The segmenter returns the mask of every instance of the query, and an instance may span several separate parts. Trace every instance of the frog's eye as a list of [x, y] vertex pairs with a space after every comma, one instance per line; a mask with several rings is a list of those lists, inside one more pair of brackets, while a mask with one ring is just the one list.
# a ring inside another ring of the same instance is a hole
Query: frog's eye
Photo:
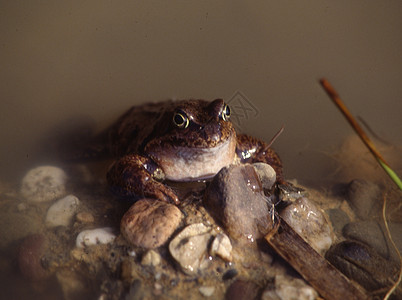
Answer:
[[228, 121], [230, 117], [231, 113], [230, 107], [226, 104], [225, 105], [223, 108], [222, 113], [222, 118], [224, 121]]
[[176, 112], [173, 117], [173, 122], [177, 127], [182, 128], [187, 128], [189, 124], [189, 120], [186, 114], [185, 113], [180, 111], [181, 112]]

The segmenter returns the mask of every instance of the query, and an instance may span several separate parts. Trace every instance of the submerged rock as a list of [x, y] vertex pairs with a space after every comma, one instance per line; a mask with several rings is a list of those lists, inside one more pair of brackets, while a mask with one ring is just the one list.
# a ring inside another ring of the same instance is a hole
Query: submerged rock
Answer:
[[282, 218], [304, 239], [318, 252], [322, 254], [330, 247], [334, 239], [334, 235], [331, 227], [323, 211], [305, 197], [297, 199], [297, 200], [282, 210], [281, 213]]
[[361, 179], [355, 179], [349, 183], [347, 190], [348, 201], [350, 205], [358, 217], [362, 219], [367, 219], [371, 215], [373, 211], [373, 207], [377, 204], [382, 203], [381, 198], [381, 191], [377, 184]]
[[222, 258], [223, 260], [228, 261], [232, 261], [232, 245], [229, 238], [226, 234], [222, 233], [218, 233], [220, 234], [217, 234], [212, 243], [210, 249], [210, 254], [213, 256], [218, 256]]
[[[391, 259], [396, 262], [399, 261], [399, 258], [389, 239], [385, 230], [385, 227], [382, 222], [368, 221], [363, 221], [359, 222], [353, 222], [346, 225], [343, 229], [343, 235], [347, 238], [359, 241], [368, 245], [369, 245], [385, 258], [387, 259]], [[402, 223], [389, 223], [389, 228], [393, 239], [400, 252], [402, 249]]]
[[88, 230], [85, 230], [79, 233], [76, 239], [76, 247], [81, 248], [85, 248], [83, 247], [90, 246], [100, 244], [107, 244], [113, 242], [116, 237], [117, 236], [113, 233], [113, 229], [109, 227], [103, 227], [105, 228], [100, 228]]
[[326, 257], [330, 262], [350, 278], [356, 281], [369, 291], [373, 291], [383, 288], [389, 288], [396, 279], [398, 273], [398, 269], [394, 262], [388, 261], [381, 256], [371, 247], [362, 243], [355, 241], [344, 241], [334, 246], [327, 252]]
[[23, 197], [32, 202], [44, 202], [51, 201], [55, 199], [59, 198], [65, 195], [66, 191], [65, 183], [66, 185], [67, 176], [65, 172], [61, 169], [57, 167], [51, 166], [42, 166], [29, 170], [22, 180], [21, 188], [20, 191]]
[[342, 209], [338, 208], [332, 208], [334, 209], [329, 209], [325, 211], [327, 214], [331, 222], [333, 229], [337, 232], [342, 232], [343, 227], [350, 222], [350, 218], [349, 217]]
[[217, 222], [221, 223], [232, 238], [239, 240], [253, 242], [257, 239], [263, 237], [272, 226], [270, 215], [270, 210], [268, 204], [269, 200], [264, 195], [262, 186], [258, 176], [251, 165], [234, 165], [224, 168], [216, 175], [206, 191], [203, 202], [209, 213], [214, 217]]
[[164, 244], [178, 227], [183, 216], [180, 210], [174, 205], [153, 199], [141, 199], [132, 205], [122, 218], [120, 226], [121, 232], [128, 242], [135, 246], [150, 249], [156, 248]]
[[59, 200], [49, 207], [46, 216], [46, 227], [66, 226], [70, 225], [71, 221], [78, 209], [80, 202], [76, 196], [69, 195]]
[[42, 263], [42, 259], [48, 246], [48, 241], [44, 235], [40, 234], [36, 234], [26, 237], [20, 246], [18, 256], [18, 264], [21, 272], [24, 276], [30, 280], [35, 281], [46, 279], [50, 275], [49, 271], [45, 269]]
[[172, 256], [179, 264], [184, 272], [191, 275], [196, 273], [201, 270], [205, 269], [209, 265], [208, 254], [208, 244], [212, 237], [211, 228], [208, 227], [201, 223], [195, 223], [197, 224], [192, 224], [183, 229], [169, 244], [169, 251]]
[[247, 281], [242, 279], [238, 279], [233, 282], [230, 286], [226, 292], [225, 297], [225, 299], [230, 300], [255, 300], [259, 298], [260, 289], [258, 285], [251, 281]]

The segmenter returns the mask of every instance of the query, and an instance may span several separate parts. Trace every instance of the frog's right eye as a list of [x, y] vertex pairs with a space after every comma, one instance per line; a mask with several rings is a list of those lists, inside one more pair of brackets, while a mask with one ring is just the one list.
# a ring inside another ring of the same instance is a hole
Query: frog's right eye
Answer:
[[177, 127], [182, 128], [187, 128], [189, 124], [189, 120], [187, 116], [184, 112], [178, 111], [180, 112], [176, 112], [173, 117], [173, 122]]

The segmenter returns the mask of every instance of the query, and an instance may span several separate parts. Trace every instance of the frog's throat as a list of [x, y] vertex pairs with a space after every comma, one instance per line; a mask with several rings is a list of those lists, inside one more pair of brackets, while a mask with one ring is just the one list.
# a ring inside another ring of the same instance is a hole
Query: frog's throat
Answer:
[[152, 155], [154, 159], [162, 169], [164, 171], [166, 179], [174, 181], [193, 181], [211, 178], [219, 172], [224, 167], [229, 165], [234, 162], [235, 157], [236, 139], [235, 133], [232, 133], [227, 140], [214, 147], [208, 148], [181, 147], [183, 146], [166, 149], [165, 150], [162, 156], [160, 151], [157, 155]]

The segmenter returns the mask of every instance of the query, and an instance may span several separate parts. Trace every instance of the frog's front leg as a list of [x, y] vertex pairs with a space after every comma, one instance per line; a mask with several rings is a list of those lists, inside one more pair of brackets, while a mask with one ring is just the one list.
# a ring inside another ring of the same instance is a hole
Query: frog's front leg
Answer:
[[276, 179], [278, 183], [285, 183], [283, 177], [282, 168], [282, 164], [280, 159], [278, 155], [273, 149], [269, 148], [268, 144], [263, 141], [248, 135], [240, 134], [237, 137], [236, 153], [242, 163], [248, 163], [263, 162], [268, 164], [275, 170], [276, 174]]
[[112, 165], [107, 174], [107, 180], [113, 191], [119, 195], [125, 197], [141, 196], [159, 199], [167, 202], [171, 202], [175, 204], [179, 204], [179, 199], [172, 189], [156, 180], [155, 177], [160, 176], [161, 171], [155, 163], [149, 158], [134, 154], [130, 154], [121, 158]]

